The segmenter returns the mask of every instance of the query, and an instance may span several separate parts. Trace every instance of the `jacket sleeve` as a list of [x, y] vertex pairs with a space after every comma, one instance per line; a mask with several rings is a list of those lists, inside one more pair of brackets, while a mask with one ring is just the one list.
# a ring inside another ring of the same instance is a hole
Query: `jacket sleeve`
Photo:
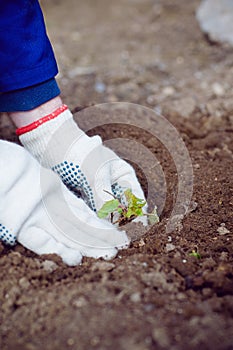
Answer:
[[1, 0], [0, 3], [0, 93], [5, 93], [14, 90], [21, 89], [40, 84], [54, 78], [58, 71], [57, 66], [52, 47], [47, 35], [43, 16], [38, 0]]

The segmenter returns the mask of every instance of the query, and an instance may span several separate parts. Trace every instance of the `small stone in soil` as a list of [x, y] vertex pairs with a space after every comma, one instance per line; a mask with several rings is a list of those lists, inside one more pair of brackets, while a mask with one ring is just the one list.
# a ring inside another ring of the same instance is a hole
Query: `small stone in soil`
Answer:
[[110, 271], [114, 269], [115, 268], [115, 264], [108, 262], [102, 261], [99, 261], [95, 262], [92, 266], [91, 270], [94, 271], [98, 271], [96, 270], [103, 271]]
[[135, 303], [139, 303], [141, 300], [141, 296], [139, 292], [137, 292], [133, 293], [130, 297], [130, 300]]
[[217, 232], [221, 235], [229, 234], [231, 232], [225, 227], [225, 223], [221, 223], [220, 226], [219, 228], [218, 226]]
[[152, 336], [153, 340], [161, 347], [164, 348], [168, 348], [170, 344], [169, 338], [167, 332], [165, 328], [160, 327], [153, 329]]
[[171, 243], [167, 243], [165, 248], [167, 253], [168, 252], [175, 250], [176, 247], [174, 247], [176, 246]]
[[30, 283], [26, 277], [21, 277], [23, 278], [20, 278], [19, 282], [19, 286], [23, 289], [28, 289], [30, 287]]
[[41, 264], [44, 270], [48, 272], [52, 272], [56, 270], [58, 266], [56, 263], [50, 260], [46, 260], [41, 263]]
[[217, 96], [223, 96], [225, 93], [224, 87], [220, 84], [216, 82], [212, 84], [212, 89], [213, 93]]

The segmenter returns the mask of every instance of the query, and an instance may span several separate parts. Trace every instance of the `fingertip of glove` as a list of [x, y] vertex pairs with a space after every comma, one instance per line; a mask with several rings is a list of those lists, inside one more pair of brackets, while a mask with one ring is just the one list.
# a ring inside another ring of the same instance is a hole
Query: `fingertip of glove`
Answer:
[[69, 249], [69, 251], [67, 251], [63, 254], [60, 254], [61, 257], [64, 263], [69, 266], [76, 266], [81, 264], [83, 258], [80, 252], [75, 250]]

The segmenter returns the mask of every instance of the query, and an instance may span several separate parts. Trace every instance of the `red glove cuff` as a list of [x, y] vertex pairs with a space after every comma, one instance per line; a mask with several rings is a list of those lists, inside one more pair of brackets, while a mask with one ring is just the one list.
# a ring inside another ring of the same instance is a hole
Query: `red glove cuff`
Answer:
[[41, 118], [37, 120], [32, 123], [17, 129], [16, 131], [16, 135], [19, 136], [35, 129], [39, 126], [50, 120], [51, 120], [57, 117], [63, 112], [69, 108], [64, 104], [52, 113]]

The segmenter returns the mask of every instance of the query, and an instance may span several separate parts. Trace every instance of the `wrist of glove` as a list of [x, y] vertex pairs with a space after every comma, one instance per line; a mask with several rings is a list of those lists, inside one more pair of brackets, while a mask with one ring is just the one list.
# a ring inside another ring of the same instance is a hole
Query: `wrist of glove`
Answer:
[[0, 190], [0, 239], [7, 244], [14, 245], [17, 240], [26, 247], [38, 254], [42, 254], [55, 253], [61, 256], [64, 262], [70, 265], [75, 265], [81, 262], [82, 256], [110, 258], [114, 257], [118, 249], [128, 247], [129, 241], [124, 231], [120, 232], [110, 224], [97, 218], [96, 214], [80, 199], [74, 196], [62, 183], [57, 175], [53, 172], [40, 166], [38, 162], [23, 148], [14, 144], [4, 141], [0, 141], [0, 165], [2, 170], [0, 173], [0, 181], [1, 185]]
[[[60, 177], [66, 186], [73, 192], [84, 199], [90, 208], [95, 211], [99, 209], [104, 203], [112, 198], [105, 191], [112, 193], [118, 197], [122, 195], [125, 189], [130, 188], [137, 197], [144, 199], [144, 194], [138, 181], [134, 170], [128, 163], [121, 159], [111, 150], [103, 145], [101, 138], [99, 136], [89, 137], [79, 128], [75, 122], [71, 113], [65, 105], [51, 115], [46, 117], [37, 122], [30, 125], [25, 128], [18, 129], [18, 133], [21, 142], [44, 166], [52, 168]], [[144, 224], [147, 218], [143, 218]]]

